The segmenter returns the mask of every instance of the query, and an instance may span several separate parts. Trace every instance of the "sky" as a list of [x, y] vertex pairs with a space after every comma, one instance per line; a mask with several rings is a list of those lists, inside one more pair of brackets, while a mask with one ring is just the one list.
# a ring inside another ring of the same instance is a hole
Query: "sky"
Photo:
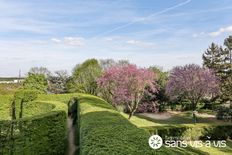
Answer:
[[219, 0], [215, 1], [211, 0], [159, 0], [64, 0], [0, 0], [0, 76], [17, 76], [20, 69], [24, 75], [31, 67], [40, 66], [46, 67], [52, 71], [65, 69], [70, 72], [75, 65], [89, 58], [106, 59], [112, 58], [116, 60], [125, 59], [142, 67], [155, 66], [159, 66], [166, 70], [170, 70], [173, 66], [182, 65], [190, 63], [202, 64], [202, 54], [212, 42], [222, 45], [225, 38], [232, 34], [232, 20], [231, 16], [232, 6], [231, 0]]

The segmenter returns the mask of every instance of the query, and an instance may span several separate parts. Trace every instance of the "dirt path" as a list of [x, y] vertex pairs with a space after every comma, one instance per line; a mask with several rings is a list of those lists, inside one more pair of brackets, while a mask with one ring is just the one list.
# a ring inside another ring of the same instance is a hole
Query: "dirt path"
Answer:
[[164, 113], [156, 113], [158, 114], [154, 113], [141, 113], [140, 115], [148, 117], [154, 119], [160, 120], [164, 120], [168, 119], [172, 117], [172, 114], [166, 112]]
[[67, 155], [74, 155], [75, 151], [77, 147], [75, 144], [75, 129], [72, 124], [73, 120], [72, 118], [68, 117], [67, 121], [68, 133], [68, 151]]
[[[140, 115], [151, 118], [157, 120], [166, 120], [176, 115], [178, 115], [182, 113], [183, 112], [175, 111], [167, 111], [169, 112], [157, 113], [142, 113], [138, 115]], [[216, 118], [215, 115], [212, 115], [204, 113], [197, 113], [197, 117], [206, 118], [214, 119]]]

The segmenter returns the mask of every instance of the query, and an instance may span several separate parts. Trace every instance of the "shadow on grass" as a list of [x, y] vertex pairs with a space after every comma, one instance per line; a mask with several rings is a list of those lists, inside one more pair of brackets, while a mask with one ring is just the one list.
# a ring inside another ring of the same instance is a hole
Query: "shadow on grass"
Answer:
[[227, 144], [227, 147], [225, 148], [217, 148], [221, 151], [227, 153], [231, 153], [232, 155], [232, 140], [228, 140], [226, 144]]
[[171, 150], [177, 154], [193, 155], [210, 155], [210, 153], [205, 152], [195, 148], [189, 147], [183, 148], [177, 147], [179, 148], [171, 148]]
[[[137, 114], [135, 115], [140, 118], [146, 119], [155, 123], [162, 124], [169, 124], [173, 125], [178, 124], [194, 124], [193, 118], [190, 112], [183, 112], [185, 113], [177, 114], [175, 115], [170, 118], [163, 120], [155, 119], [145, 116]], [[197, 117], [197, 121], [196, 125], [198, 123], [203, 123], [215, 125], [220, 124], [225, 125], [223, 124], [227, 124], [229, 125], [230, 123], [219, 120], [218, 120], [215, 118], [209, 118], [201, 117]]]

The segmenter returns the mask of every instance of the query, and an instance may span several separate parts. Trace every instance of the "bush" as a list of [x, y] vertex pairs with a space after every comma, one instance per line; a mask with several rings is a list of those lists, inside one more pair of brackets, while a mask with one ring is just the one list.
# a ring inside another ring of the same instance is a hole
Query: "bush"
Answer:
[[80, 125], [80, 155], [109, 155], [113, 154], [128, 155], [128, 154], [132, 155], [147, 154], [145, 155], [152, 154], [172, 154], [173, 152], [164, 147], [158, 150], [153, 150], [149, 147], [148, 142], [149, 134], [142, 129], [138, 128], [132, 124], [125, 118], [121, 115], [110, 105], [101, 99], [96, 97], [90, 96], [81, 96], [80, 103], [80, 121], [79, 119]]
[[46, 76], [43, 74], [37, 74], [29, 73], [28, 77], [27, 77], [23, 83], [23, 87], [24, 89], [35, 90], [41, 93], [42, 93], [42, 94], [47, 92], [48, 83], [47, 82]]
[[222, 120], [228, 121], [232, 121], [232, 107], [220, 106], [217, 111], [217, 116], [216, 114], [217, 119]]
[[49, 103], [55, 106], [49, 113], [39, 115], [28, 118], [24, 118], [11, 121], [7, 120], [0, 121], [0, 152], [3, 154], [10, 154], [19, 155], [23, 154], [28, 155], [34, 154], [47, 155], [54, 155], [52, 154], [62, 155], [65, 153], [66, 131], [66, 113], [67, 107], [65, 104], [58, 102], [44, 102]]

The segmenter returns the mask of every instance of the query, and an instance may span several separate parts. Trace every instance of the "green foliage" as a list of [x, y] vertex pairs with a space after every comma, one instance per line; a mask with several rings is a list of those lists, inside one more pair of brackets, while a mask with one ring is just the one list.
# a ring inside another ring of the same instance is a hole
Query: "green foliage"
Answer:
[[[35, 102], [29, 102], [25, 104], [24, 105], [24, 109], [23, 118], [26, 117], [30, 117], [41, 114], [46, 113], [52, 110], [55, 106], [51, 104], [47, 103], [34, 101]], [[11, 104], [14, 97], [11, 95], [0, 95], [0, 120], [10, 120], [11, 118]], [[19, 108], [19, 104], [17, 104], [16, 107], [16, 115], [18, 116], [20, 111]]]
[[83, 63], [75, 67], [73, 73], [72, 78], [68, 84], [69, 93], [70, 92], [78, 92], [83, 93], [96, 94], [97, 86], [96, 80], [101, 76], [102, 70], [97, 60], [95, 59], [91, 59], [87, 60]]
[[101, 99], [96, 97], [90, 96], [80, 96], [80, 139], [81, 143], [80, 148], [80, 155], [100, 155], [119, 154], [124, 155], [131, 154], [129, 155], [150, 154], [172, 154], [173, 152], [163, 147], [160, 149], [155, 151], [150, 148], [147, 143], [148, 143], [149, 134], [143, 130], [138, 128], [130, 123], [128, 120], [121, 115], [110, 105]]
[[[3, 121], [0, 121], [0, 152], [3, 154], [10, 154], [19, 155], [23, 154], [28, 155], [34, 154], [47, 155], [54, 155], [52, 154], [62, 155], [64, 154], [66, 138], [66, 113], [67, 107], [65, 104], [58, 102], [40, 102], [40, 104], [48, 104], [52, 105], [53, 109], [48, 113], [35, 116], [28, 118], [19, 119], [12, 121], [7, 120]], [[10, 132], [8, 131], [12, 131], [12, 135]]]
[[232, 102], [232, 56], [232, 36], [230, 36], [224, 40], [224, 47], [220, 47], [217, 45], [213, 43], [211, 45], [205, 52], [202, 57], [204, 66], [214, 70], [215, 74], [220, 78], [221, 84], [220, 83], [221, 92], [220, 96], [219, 96], [222, 103], [224, 103], [228, 101]]
[[36, 99], [38, 95], [38, 91], [28, 90], [19, 90], [21, 91], [17, 91], [14, 96], [14, 99], [17, 100], [22, 100], [24, 102], [28, 102], [32, 101]]
[[17, 116], [16, 115], [17, 112], [15, 111], [19, 111], [19, 115], [18, 118], [22, 118], [23, 117], [23, 113], [24, 105], [25, 103], [30, 102], [36, 99], [38, 94], [38, 91], [28, 90], [19, 90], [21, 91], [17, 91], [14, 96], [11, 107], [11, 113], [12, 119], [16, 119]]
[[151, 70], [156, 74], [156, 78], [155, 80], [159, 87], [159, 91], [153, 95], [155, 95], [155, 100], [157, 101], [158, 105], [159, 111], [162, 112], [166, 110], [165, 107], [169, 101], [169, 98], [165, 92], [165, 88], [168, 80], [168, 72], [161, 71], [163, 70], [157, 67], [150, 67]]
[[214, 43], [213, 42], [205, 52], [202, 57], [203, 61], [203, 65], [206, 67], [213, 69], [214, 69], [214, 70], [219, 77], [221, 73], [220, 68], [221, 63], [224, 61], [222, 55], [223, 57], [224, 53], [221, 47], [220, 49], [219, 46]]
[[41, 102], [33, 101], [35, 102], [30, 102], [24, 105], [23, 119], [25, 117], [31, 117], [37, 115], [48, 113], [54, 108], [56, 108], [54, 107], [56, 106], [46, 102]]
[[219, 106], [221, 107], [218, 107], [217, 113], [216, 118], [217, 116], [217, 119], [228, 121], [232, 121], [232, 107], [228, 106], [229, 107], [223, 106]]
[[44, 74], [35, 74], [29, 73], [29, 75], [25, 80], [23, 84], [23, 87], [24, 89], [35, 90], [41, 93], [46, 93], [47, 91], [47, 89], [48, 85], [47, 80]]

